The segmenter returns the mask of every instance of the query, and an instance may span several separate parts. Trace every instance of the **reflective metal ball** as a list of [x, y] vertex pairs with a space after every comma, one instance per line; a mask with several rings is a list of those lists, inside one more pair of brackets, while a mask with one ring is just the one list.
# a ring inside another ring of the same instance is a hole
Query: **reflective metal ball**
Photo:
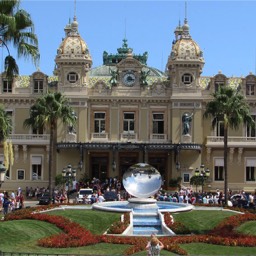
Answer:
[[146, 163], [138, 163], [128, 168], [129, 169], [124, 173], [123, 178], [123, 185], [127, 192], [131, 195], [138, 198], [147, 198], [157, 193], [160, 188], [162, 184], [162, 178], [158, 170], [152, 166]]

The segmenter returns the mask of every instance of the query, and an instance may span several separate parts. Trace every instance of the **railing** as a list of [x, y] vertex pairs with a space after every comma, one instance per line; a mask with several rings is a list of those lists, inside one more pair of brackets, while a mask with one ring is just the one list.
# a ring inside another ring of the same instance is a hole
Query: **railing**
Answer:
[[150, 140], [153, 141], [157, 141], [162, 142], [167, 140], [167, 135], [165, 134], [151, 134], [150, 136]]
[[12, 134], [10, 135], [9, 136], [9, 140], [11, 140], [13, 144], [34, 144], [32, 145], [39, 144], [49, 144], [50, 136], [49, 134]]
[[121, 138], [119, 139], [124, 140], [129, 140], [127, 141], [132, 140], [137, 140], [137, 134], [135, 133], [130, 133], [124, 132], [126, 133], [121, 133]]
[[92, 140], [108, 140], [108, 133], [103, 133], [105, 132], [101, 133], [92, 133], [91, 136]]
[[[234, 145], [241, 146], [241, 145], [244, 147], [256, 146], [256, 137], [242, 137], [232, 136], [228, 136], [228, 145], [231, 146], [236, 146]], [[224, 137], [222, 136], [207, 136], [207, 145], [223, 145], [224, 141]]]

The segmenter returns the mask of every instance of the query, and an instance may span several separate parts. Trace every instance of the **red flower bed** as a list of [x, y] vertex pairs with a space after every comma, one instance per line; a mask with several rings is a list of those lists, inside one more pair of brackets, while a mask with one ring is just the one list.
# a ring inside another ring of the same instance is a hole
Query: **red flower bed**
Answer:
[[[126, 255], [131, 255], [145, 249], [148, 239], [144, 237], [127, 237], [104, 235], [99, 236], [91, 234], [92, 233], [78, 224], [64, 217], [44, 214], [32, 212], [36, 209], [30, 208], [17, 211], [7, 215], [5, 220], [32, 219], [49, 222], [55, 225], [65, 232], [45, 238], [39, 240], [38, 243], [40, 246], [57, 248], [76, 247], [94, 244], [100, 242], [119, 244], [127, 244], [132, 245], [123, 253]], [[179, 255], [187, 255], [186, 251], [179, 247], [179, 244], [190, 243], [205, 243], [229, 246], [241, 246], [254, 247], [256, 244], [256, 236], [242, 235], [235, 232], [234, 228], [248, 221], [256, 221], [256, 215], [247, 213], [247, 214], [236, 215], [228, 218], [222, 222], [207, 235], [176, 236], [168, 237], [161, 237], [160, 239], [166, 247], [164, 249]], [[166, 216], [168, 224], [170, 224], [170, 219]]]

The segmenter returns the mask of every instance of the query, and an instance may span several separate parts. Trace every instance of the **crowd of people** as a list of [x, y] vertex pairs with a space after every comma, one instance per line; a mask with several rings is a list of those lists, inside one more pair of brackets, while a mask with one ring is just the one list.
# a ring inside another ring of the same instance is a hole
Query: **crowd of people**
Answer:
[[24, 199], [25, 199], [21, 189], [20, 186], [15, 194], [15, 192], [11, 192], [9, 195], [8, 191], [4, 191], [3, 193], [0, 193], [0, 205], [2, 208], [2, 209], [4, 216], [10, 211], [12, 211], [23, 208], [24, 206]]
[[[123, 187], [122, 182], [117, 178], [109, 178], [104, 180], [103, 182], [96, 178], [93, 178], [92, 180], [84, 182], [74, 182], [71, 189], [61, 187], [60, 189], [55, 189], [52, 195], [53, 199], [53, 203], [66, 203], [68, 199], [67, 191], [77, 193], [82, 188], [91, 188], [93, 192], [92, 199], [90, 203], [101, 202], [105, 201], [104, 194], [107, 190], [117, 194], [116, 200], [126, 200], [131, 197]], [[175, 192], [170, 192], [161, 188], [154, 197], [159, 201], [167, 201], [172, 202], [193, 204], [197, 203], [202, 204], [222, 205], [225, 201], [225, 196], [222, 191], [218, 189], [213, 192], [206, 192], [202, 193], [193, 191], [192, 188], [182, 188]], [[9, 211], [15, 210], [24, 207], [24, 199], [34, 199], [38, 200], [40, 196], [46, 193], [50, 193], [48, 188], [43, 187], [39, 188], [26, 187], [23, 195], [22, 189], [19, 187], [16, 192], [9, 192], [0, 193], [0, 204], [5, 215]], [[242, 189], [241, 191], [234, 193], [229, 190], [228, 198], [231, 206], [237, 206], [237, 200], [231, 200], [236, 193], [236, 199], [243, 200], [248, 203], [248, 206], [255, 208], [256, 202], [256, 191], [254, 194], [250, 193], [246, 193]]]

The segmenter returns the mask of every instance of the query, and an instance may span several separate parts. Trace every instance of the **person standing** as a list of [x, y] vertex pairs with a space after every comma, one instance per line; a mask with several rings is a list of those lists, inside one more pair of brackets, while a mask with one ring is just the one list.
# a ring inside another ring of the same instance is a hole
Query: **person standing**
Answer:
[[158, 238], [154, 235], [151, 236], [151, 241], [147, 244], [146, 249], [147, 251], [148, 249], [148, 255], [151, 256], [160, 256], [160, 252], [164, 247], [163, 243], [160, 240], [159, 242]]
[[4, 193], [3, 202], [3, 211], [4, 217], [8, 212], [9, 206], [11, 202], [9, 199], [8, 192], [6, 192]]

